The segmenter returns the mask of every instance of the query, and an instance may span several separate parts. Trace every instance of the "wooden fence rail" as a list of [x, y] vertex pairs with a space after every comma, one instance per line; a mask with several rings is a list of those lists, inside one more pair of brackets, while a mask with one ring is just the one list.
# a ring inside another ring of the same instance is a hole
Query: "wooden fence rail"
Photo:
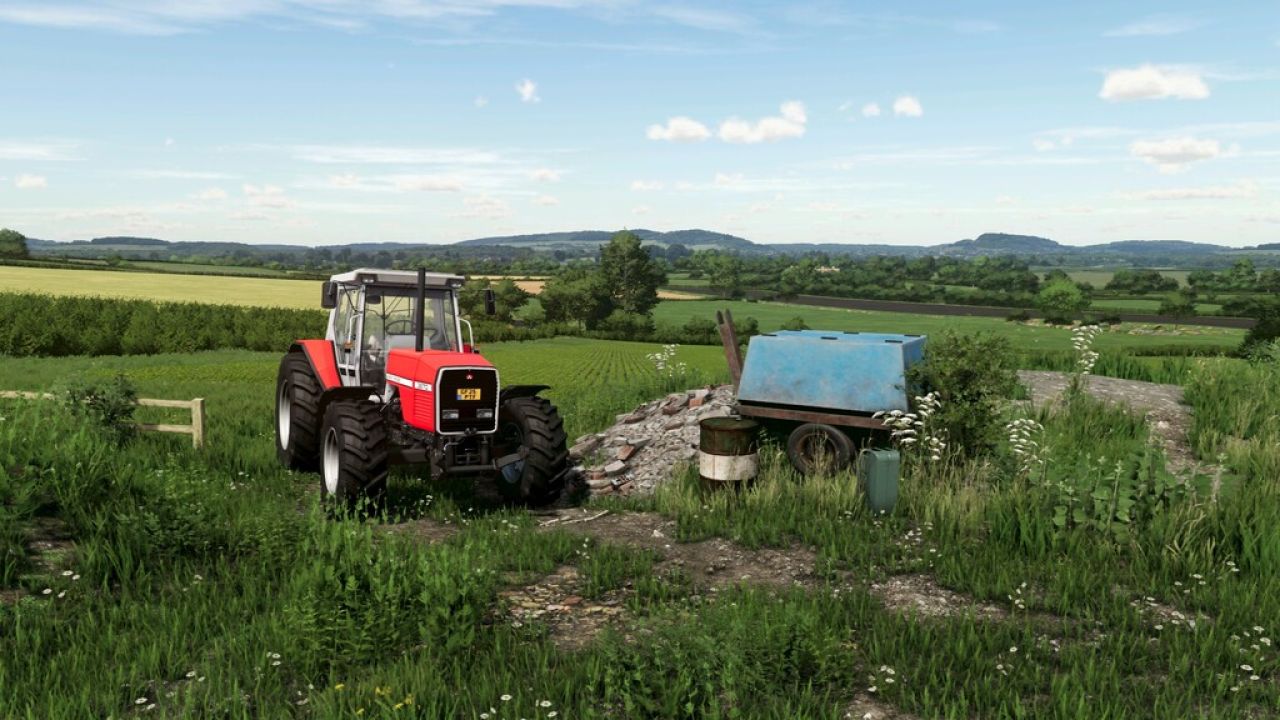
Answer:
[[[144, 431], [190, 434], [194, 448], [199, 449], [203, 447], [205, 442], [205, 419], [204, 398], [188, 400], [173, 400], [140, 398], [136, 401], [139, 406], [181, 409], [189, 410], [191, 417], [191, 425], [137, 423], [138, 429]], [[54, 399], [53, 394], [19, 391], [0, 391], [0, 398], [11, 399]]]

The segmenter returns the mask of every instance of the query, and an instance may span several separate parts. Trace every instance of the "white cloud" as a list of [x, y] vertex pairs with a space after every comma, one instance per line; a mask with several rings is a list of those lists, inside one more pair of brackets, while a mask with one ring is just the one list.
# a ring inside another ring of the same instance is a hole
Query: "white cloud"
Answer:
[[743, 32], [749, 29], [753, 23], [750, 18], [732, 13], [676, 5], [655, 7], [652, 11], [657, 16], [684, 26], [704, 30], [720, 32]]
[[167, 147], [171, 147], [174, 146], [176, 141], [171, 137], [166, 137], [163, 144]]
[[455, 177], [434, 175], [397, 175], [390, 178], [395, 189], [401, 191], [430, 192], [457, 192], [463, 189], [463, 182]]
[[896, 98], [893, 104], [893, 113], [898, 116], [915, 117], [919, 117], [923, 115], [923, 109], [919, 100], [912, 96], [901, 96]]
[[208, 180], [226, 180], [235, 179], [235, 175], [220, 172], [165, 169], [157, 170], [140, 170], [130, 173], [131, 176], [148, 179]]
[[1145, 64], [1138, 67], [1114, 70], [1107, 73], [1099, 93], [1100, 98], [1111, 101], [1176, 98], [1181, 99], [1205, 99], [1211, 92], [1199, 73], [1193, 69]]
[[968, 34], [976, 34], [997, 32], [1001, 30], [1002, 26], [996, 22], [984, 20], [964, 20], [954, 23], [953, 28], [956, 32]]
[[655, 124], [648, 127], [645, 135], [651, 140], [675, 141], [679, 142], [702, 141], [711, 136], [707, 127], [701, 123], [686, 116], [677, 116], [669, 119], [665, 125]]
[[500, 219], [508, 216], [512, 213], [509, 205], [504, 201], [489, 195], [474, 195], [463, 198], [465, 209], [456, 215], [460, 217], [478, 217], [492, 219]]
[[559, 181], [562, 175], [561, 171], [545, 168], [539, 168], [530, 172], [530, 178], [537, 181], [554, 182]]
[[515, 88], [520, 97], [522, 102], [529, 103], [535, 103], [540, 102], [541, 98], [537, 95], [538, 85], [533, 81], [527, 78], [516, 84]]
[[632, 214], [637, 215], [645, 215], [651, 213], [651, 208], [646, 205], [642, 205], [632, 208]]
[[995, 203], [998, 205], [1011, 205], [1017, 203], [1017, 199], [1011, 196], [1007, 195], [1000, 195], [995, 198]]
[[741, 184], [745, 177], [740, 173], [728, 174], [716, 172], [714, 179], [714, 185], [721, 187], [726, 187]]
[[533, 200], [534, 204], [541, 206], [554, 206], [559, 205], [559, 199], [553, 196], [542, 194], [544, 195], [539, 195]]
[[736, 118], [731, 118], [721, 123], [719, 130], [719, 138], [726, 142], [751, 144], [788, 138], [798, 138], [805, 134], [807, 115], [804, 104], [798, 101], [787, 101], [780, 106], [780, 116], [765, 117], [754, 123]]
[[1167, 15], [1153, 15], [1108, 31], [1103, 35], [1111, 37], [1148, 36], [1165, 36], [1183, 33], [1192, 30], [1200, 24], [1186, 17]]
[[212, 187], [193, 194], [190, 197], [197, 200], [202, 200], [209, 201], [226, 199], [228, 196], [227, 192], [220, 188]]
[[1043, 152], [1055, 149], [1057, 145], [1055, 141], [1045, 138], [1034, 138], [1032, 141], [1033, 147], [1038, 151]]
[[634, 180], [630, 186], [633, 191], [656, 191], [664, 189], [664, 183], [657, 181]]
[[0, 160], [70, 160], [75, 159], [74, 152], [76, 144], [68, 142], [36, 142], [5, 140], [0, 140]]
[[880, 116], [882, 112], [879, 104], [875, 102], [868, 102], [861, 109], [861, 113], [863, 117], [871, 118]]
[[329, 185], [335, 188], [341, 188], [345, 189], [359, 186], [361, 183], [361, 178], [353, 173], [346, 173], [339, 175], [334, 175], [329, 177]]
[[47, 179], [43, 176], [27, 174], [21, 174], [16, 177], [14, 183], [15, 187], [22, 189], [26, 189], [47, 188]]
[[272, 185], [265, 185], [243, 184], [242, 190], [249, 203], [255, 207], [276, 208], [285, 208], [293, 206], [293, 202], [285, 196], [282, 188]]
[[1251, 198], [1256, 196], [1258, 188], [1256, 181], [1244, 180], [1232, 185], [1155, 189], [1133, 193], [1123, 194], [1123, 198], [1145, 200], [1182, 200], [1205, 199], [1230, 199]]
[[1191, 137], [1178, 137], [1159, 140], [1141, 140], [1133, 142], [1130, 146], [1130, 154], [1156, 166], [1164, 173], [1178, 172], [1191, 163], [1217, 157], [1222, 154], [1222, 148], [1217, 140], [1198, 139]]
[[[321, 164], [401, 164], [424, 165], [490, 165], [503, 163], [504, 159], [498, 153], [468, 148], [447, 148], [388, 146], [342, 145], [301, 145], [286, 148], [296, 159]], [[249, 149], [274, 149], [274, 146], [253, 146]]]
[[473, 101], [475, 108], [484, 108], [489, 103], [487, 97], [481, 96], [477, 96]]

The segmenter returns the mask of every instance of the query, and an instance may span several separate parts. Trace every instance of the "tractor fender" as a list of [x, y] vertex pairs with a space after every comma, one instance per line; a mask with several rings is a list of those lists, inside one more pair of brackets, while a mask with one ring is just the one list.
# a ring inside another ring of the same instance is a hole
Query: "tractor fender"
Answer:
[[367, 386], [331, 387], [322, 392], [319, 402], [319, 416], [323, 417], [329, 404], [335, 401], [346, 400], [366, 400], [378, 398], [380, 392], [375, 388]]
[[549, 389], [552, 386], [536, 384], [534, 385], [514, 385], [506, 387], [500, 390], [499, 397], [499, 406], [510, 399], [524, 397], [532, 397], [538, 395], [541, 391]]
[[339, 374], [333, 343], [327, 340], [320, 339], [296, 340], [290, 347], [289, 352], [301, 352], [306, 356], [322, 388], [327, 389], [341, 387], [342, 383]]

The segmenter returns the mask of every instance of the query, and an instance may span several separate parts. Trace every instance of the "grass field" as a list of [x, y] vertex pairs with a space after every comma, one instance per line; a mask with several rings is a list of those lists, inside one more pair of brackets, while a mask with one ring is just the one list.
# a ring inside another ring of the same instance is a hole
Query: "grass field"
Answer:
[[319, 308], [319, 282], [266, 278], [210, 276], [136, 272], [109, 272], [86, 270], [31, 268], [0, 266], [0, 291], [25, 292], [40, 292], [57, 295], [75, 295], [291, 308]]
[[266, 277], [283, 278], [287, 273], [264, 267], [257, 267], [226, 265], [211, 265], [190, 263], [132, 260], [124, 261], [124, 265], [128, 267], [152, 270], [163, 273], [173, 273], [202, 274], [215, 273], [221, 275], [241, 275], [255, 277]]
[[[1070, 350], [1071, 330], [1008, 322], [998, 318], [932, 316], [791, 305], [785, 303], [705, 300], [659, 303], [654, 313], [656, 322], [683, 325], [691, 316], [714, 317], [716, 310], [730, 309], [736, 320], [754, 316], [764, 332], [774, 331], [791, 318], [802, 317], [811, 328], [826, 330], [937, 334], [947, 330], [965, 333], [989, 332], [1009, 337], [1015, 347], [1042, 350]], [[1098, 338], [1098, 347], [1105, 351], [1160, 345], [1237, 346], [1243, 337], [1242, 330], [1202, 327], [1169, 328], [1153, 334], [1131, 334], [1138, 326], [1122, 324]]]
[[[1043, 423], [1044, 472], [1030, 477], [994, 464], [909, 465], [894, 514], [869, 517], [849, 474], [799, 481], [766, 446], [761, 480], [740, 495], [701, 496], [689, 476], [668, 485], [654, 499], [596, 503], [587, 510], [647, 522], [633, 511], [659, 512], [677, 522], [667, 543], [693, 553], [712, 537], [739, 556], [813, 565], [798, 585], [776, 586], [745, 576], [711, 593], [704, 580], [619, 537], [537, 526], [542, 517], [489, 505], [461, 484], [426, 484], [407, 472], [393, 478], [388, 518], [330, 518], [316, 505], [316, 476], [287, 473], [275, 464], [271, 416], [276, 355], [219, 352], [130, 358], [0, 359], [0, 375], [9, 387], [42, 388], [71, 376], [104, 377], [126, 371], [146, 397], [208, 397], [210, 446], [197, 454], [179, 437], [146, 435], [120, 447], [54, 403], [0, 402], [0, 673], [0, 717], [178, 717], [831, 718], [900, 711], [921, 718], [1264, 718], [1280, 713], [1280, 668], [1272, 640], [1280, 623], [1280, 491], [1280, 427], [1272, 409], [1280, 402], [1280, 371], [1260, 366], [1197, 373], [1187, 390], [1196, 410], [1192, 441], [1202, 458], [1222, 457], [1246, 481], [1227, 480], [1221, 497], [1145, 495], [1109, 527], [1086, 511], [1060, 528], [1053, 518], [1068, 486], [1090, 498], [1133, 481], [1125, 468], [1151, 462], [1145, 424], [1121, 412], [1082, 401], [1033, 416]], [[642, 360], [650, 345], [557, 339], [486, 347], [508, 382], [554, 379], [564, 407], [621, 408], [632, 388], [656, 395], [664, 384]], [[576, 603], [616, 608], [604, 631], [568, 648], [558, 643], [554, 613], [529, 616], [523, 589], [574, 572], [583, 580]], [[22, 548], [27, 536], [47, 537], [51, 527], [68, 536], [32, 565]], [[714, 348], [684, 348], [680, 357], [702, 372], [717, 372]], [[891, 589], [903, 583], [916, 594], [897, 600]], [[30, 594], [13, 605], [14, 587]]]
[[[1090, 306], [1090, 310], [1112, 310], [1122, 312], [1129, 312], [1157, 314], [1162, 301], [1158, 299], [1117, 299], [1099, 298], [1094, 300]], [[1221, 312], [1222, 304], [1208, 303], [1195, 303], [1197, 312], [1203, 314]]]
[[[1097, 289], [1102, 290], [1114, 276], [1116, 270], [1084, 269], [1065, 269], [1069, 276], [1077, 282], [1087, 282], [1091, 284]], [[1175, 270], [1161, 269], [1160, 273], [1166, 277], [1175, 279], [1182, 285], [1186, 286], [1188, 270]], [[1043, 268], [1033, 268], [1034, 271], [1042, 274], [1054, 268]]]

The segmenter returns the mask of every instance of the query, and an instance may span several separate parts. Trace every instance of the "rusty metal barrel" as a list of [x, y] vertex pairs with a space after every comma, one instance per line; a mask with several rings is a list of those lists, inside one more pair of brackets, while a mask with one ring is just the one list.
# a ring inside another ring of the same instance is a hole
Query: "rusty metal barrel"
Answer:
[[699, 474], [703, 487], [709, 489], [728, 487], [738, 488], [754, 480], [758, 473], [758, 445], [759, 425], [755, 420], [727, 417], [705, 418], [700, 421]]

